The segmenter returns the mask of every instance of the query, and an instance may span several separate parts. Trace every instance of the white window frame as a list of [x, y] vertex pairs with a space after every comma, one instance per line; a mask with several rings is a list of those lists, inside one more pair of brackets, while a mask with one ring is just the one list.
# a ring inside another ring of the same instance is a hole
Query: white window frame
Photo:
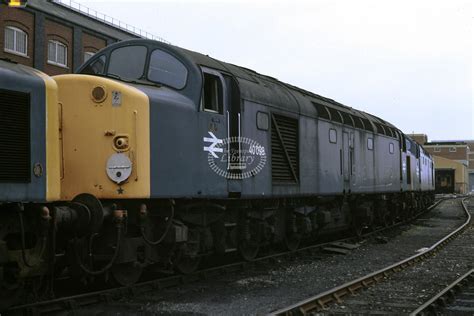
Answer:
[[456, 147], [450, 147], [449, 150], [449, 152], [456, 152], [457, 151]]
[[337, 144], [337, 130], [333, 128], [330, 128], [329, 131], [329, 135], [328, 133], [329, 138], [329, 142], [335, 144]]
[[[91, 56], [94, 56], [96, 52], [89, 51], [85, 51], [84, 53], [83, 60], [85, 62], [91, 58], [93, 57]], [[87, 59], [86, 60], [86, 56], [89, 56], [89, 58]]]
[[[67, 64], [68, 62], [68, 49], [67, 45], [57, 40], [48, 40], [48, 46], [47, 59], [47, 63], [53, 65], [65, 68], [68, 68]], [[54, 43], [56, 46], [55, 57], [57, 61], [57, 55], [58, 49], [57, 51], [57, 46], [63, 46], [65, 49], [65, 64], [60, 63], [49, 59], [49, 45], [50, 43]]]
[[394, 144], [390, 142], [389, 145], [389, 152], [390, 154], [394, 154]]
[[374, 139], [372, 137], [368, 137], [367, 140], [367, 149], [372, 151], [373, 149], [374, 151]]
[[[5, 26], [4, 33], [4, 50], [5, 52], [17, 55], [24, 57], [28, 57], [28, 33], [16, 27], [10, 26]], [[25, 36], [25, 53], [16, 50], [17, 46], [17, 33], [23, 33]], [[6, 38], [6, 30], [8, 29], [13, 30], [14, 34], [13, 40], [14, 48], [13, 50], [6, 47], [7, 43]]]
[[[205, 67], [201, 67], [202, 73], [203, 82], [200, 105], [201, 111], [212, 113], [221, 114], [222, 116], [225, 109], [226, 103], [225, 103], [227, 99], [227, 92], [225, 84], [225, 81], [222, 75], [217, 71]], [[219, 96], [216, 96], [218, 100], [216, 101], [221, 101], [222, 103], [222, 108], [217, 111], [210, 109], [205, 107], [204, 100], [204, 75], [205, 73], [216, 77], [220, 80], [221, 88], [222, 86], [222, 100], [219, 100]]]

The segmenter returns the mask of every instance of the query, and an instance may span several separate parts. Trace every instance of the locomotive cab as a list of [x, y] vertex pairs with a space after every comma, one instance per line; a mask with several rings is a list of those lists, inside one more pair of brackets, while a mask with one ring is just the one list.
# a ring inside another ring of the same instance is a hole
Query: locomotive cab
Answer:
[[[149, 114], [147, 126], [150, 140], [148, 146], [149, 152], [140, 155], [147, 155], [150, 160], [150, 198], [169, 197], [217, 197], [226, 198], [230, 195], [240, 195], [241, 187], [238, 178], [239, 169], [231, 169], [232, 159], [225, 153], [233, 151], [235, 160], [240, 160], [237, 141], [223, 143], [228, 139], [240, 136], [240, 102], [239, 87], [233, 76], [226, 72], [201, 65], [188, 57], [183, 49], [147, 40], [133, 40], [113, 45], [98, 53], [79, 69], [79, 73], [99, 76], [123, 83], [145, 94], [148, 99]], [[190, 158], [189, 153], [204, 153]]]

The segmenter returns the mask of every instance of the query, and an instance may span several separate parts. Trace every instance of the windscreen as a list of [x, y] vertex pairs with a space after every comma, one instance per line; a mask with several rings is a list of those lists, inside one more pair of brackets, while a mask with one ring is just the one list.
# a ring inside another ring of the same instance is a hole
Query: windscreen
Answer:
[[144, 68], [146, 60], [147, 50], [146, 46], [127, 46], [118, 48], [112, 51], [110, 55], [110, 59], [107, 73], [112, 75], [116, 75], [124, 79], [142, 79], [144, 72]]

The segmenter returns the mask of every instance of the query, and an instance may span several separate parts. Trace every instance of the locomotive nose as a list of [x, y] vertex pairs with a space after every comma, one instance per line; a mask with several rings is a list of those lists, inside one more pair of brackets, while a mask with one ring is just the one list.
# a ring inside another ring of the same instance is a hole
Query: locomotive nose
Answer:
[[62, 145], [63, 149], [64, 173], [62, 181], [62, 198], [68, 200], [82, 193], [89, 193], [99, 198], [146, 198], [150, 195], [149, 106], [148, 97], [137, 89], [117, 81], [95, 76], [81, 75], [63, 75], [54, 77], [59, 87], [59, 99], [62, 106]]

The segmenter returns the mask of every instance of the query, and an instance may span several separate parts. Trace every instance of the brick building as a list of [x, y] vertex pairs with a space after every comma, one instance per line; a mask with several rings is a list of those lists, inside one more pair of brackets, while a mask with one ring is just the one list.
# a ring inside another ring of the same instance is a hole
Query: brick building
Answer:
[[469, 153], [468, 154], [468, 164], [469, 182], [469, 189], [470, 191], [474, 191], [474, 140], [467, 140], [465, 141], [470, 149]]
[[0, 0], [0, 58], [7, 58], [22, 64], [34, 67], [50, 75], [70, 73], [76, 69], [87, 59], [100, 49], [114, 42], [132, 38], [143, 37], [159, 39], [148, 33], [83, 6], [74, 1], [54, 0], [28, 0], [26, 8], [11, 8]]
[[429, 142], [426, 134], [411, 134], [409, 136], [422, 145], [432, 155], [445, 158], [458, 162], [466, 166], [468, 175], [468, 191], [474, 191], [474, 140], [458, 140], [436, 141]]

